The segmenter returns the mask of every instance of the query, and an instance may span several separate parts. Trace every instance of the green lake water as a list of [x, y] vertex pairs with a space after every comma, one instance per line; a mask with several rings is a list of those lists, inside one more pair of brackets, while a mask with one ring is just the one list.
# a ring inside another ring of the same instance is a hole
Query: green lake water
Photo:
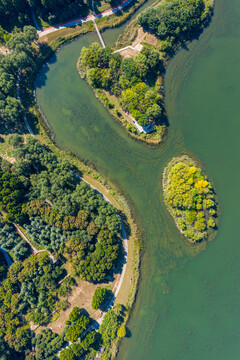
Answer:
[[[37, 81], [37, 93], [38, 101], [56, 135], [56, 141], [59, 146], [69, 150], [88, 160], [126, 196], [139, 224], [144, 230], [144, 253], [141, 266], [141, 276], [137, 298], [128, 326], [130, 335], [121, 342], [118, 360], [240, 360], [240, 240], [239, 221], [240, 147], [239, 143], [240, 127], [240, 0], [216, 0], [215, 12], [212, 22], [198, 40], [190, 44], [187, 50], [180, 51], [168, 67], [165, 80], [166, 102], [169, 120], [168, 139], [158, 148], [152, 149], [135, 141], [126, 134], [118, 123], [114, 121], [102, 105], [97, 101], [88, 85], [80, 79], [76, 70], [76, 62], [82, 46], [87, 46], [98, 39], [94, 36], [85, 36], [62, 48], [41, 73]], [[177, 230], [162, 201], [161, 177], [163, 169], [171, 158], [185, 152], [191, 154], [201, 161], [216, 189], [221, 212], [218, 233], [214, 240], [208, 244], [206, 249], [200, 252], [186, 243]], [[124, 26], [119, 29], [106, 31], [103, 35], [108, 44], [112, 44]]]

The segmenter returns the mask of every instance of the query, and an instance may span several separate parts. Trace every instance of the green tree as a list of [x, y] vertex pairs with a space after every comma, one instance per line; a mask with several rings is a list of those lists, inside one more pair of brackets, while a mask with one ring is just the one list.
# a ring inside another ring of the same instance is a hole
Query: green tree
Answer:
[[121, 325], [118, 330], [117, 332], [117, 336], [121, 338], [126, 336], [126, 329], [125, 325]]
[[100, 307], [100, 305], [104, 302], [107, 291], [106, 289], [101, 287], [97, 287], [97, 288], [94, 293], [92, 300], [92, 308], [96, 310]]
[[99, 333], [103, 335], [102, 336], [103, 341], [106, 346], [110, 344], [117, 336], [117, 331], [119, 327], [119, 321], [117, 316], [113, 310], [109, 310], [106, 314], [101, 325], [100, 324]]
[[62, 360], [75, 360], [77, 358], [75, 354], [74, 353], [71, 348], [66, 348], [68, 349], [64, 349], [61, 351], [59, 359]]

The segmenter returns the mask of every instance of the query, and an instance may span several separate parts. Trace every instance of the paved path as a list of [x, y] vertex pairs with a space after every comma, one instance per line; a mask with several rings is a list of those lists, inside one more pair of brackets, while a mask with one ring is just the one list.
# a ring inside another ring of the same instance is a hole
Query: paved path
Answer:
[[13, 223], [13, 224], [17, 230], [17, 231], [22, 238], [28, 243], [33, 251], [34, 254], [37, 254], [39, 252], [28, 239], [17, 224], [15, 223]]
[[7, 252], [6, 251], [6, 250], [1, 247], [0, 248], [6, 260], [6, 261], [9, 268], [12, 264], [12, 262]]
[[115, 7], [101, 13], [87, 16], [88, 17], [81, 18], [71, 21], [64, 23], [48, 28], [47, 29], [38, 31], [39, 38], [49, 34], [58, 30], [70, 27], [73, 27], [89, 21], [93, 21], [96, 19], [100, 19], [100, 18], [109, 16], [121, 10], [133, 1], [134, 0], [125, 0], [119, 5]]

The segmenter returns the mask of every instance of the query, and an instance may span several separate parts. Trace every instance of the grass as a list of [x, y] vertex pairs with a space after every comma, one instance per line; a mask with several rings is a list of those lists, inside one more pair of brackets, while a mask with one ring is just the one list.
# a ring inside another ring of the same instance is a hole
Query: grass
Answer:
[[49, 44], [54, 40], [60, 37], [65, 37], [65, 41], [63, 42], [67, 42], [75, 37], [82, 35], [83, 35], [89, 32], [94, 31], [94, 26], [92, 22], [88, 22], [81, 25], [79, 25], [62, 29], [59, 30], [46, 35], [40, 38], [39, 42], [46, 42]]
[[36, 16], [36, 20], [39, 26], [43, 28], [47, 28], [51, 27], [51, 25], [40, 17], [41, 16]]

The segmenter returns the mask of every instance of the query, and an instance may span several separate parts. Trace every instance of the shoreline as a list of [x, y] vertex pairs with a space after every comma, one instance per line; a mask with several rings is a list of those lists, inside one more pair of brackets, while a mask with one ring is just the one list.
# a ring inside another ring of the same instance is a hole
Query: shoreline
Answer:
[[[135, 300], [139, 276], [140, 252], [140, 241], [138, 225], [132, 215], [132, 212], [125, 197], [119, 193], [119, 191], [112, 187], [97, 171], [87, 164], [82, 161], [78, 156], [58, 147], [49, 133], [49, 128], [38, 109], [35, 109], [38, 113], [38, 122], [37, 127], [39, 131], [39, 134], [35, 135], [34, 132], [28, 122], [27, 117], [24, 110], [24, 122], [27, 129], [31, 129], [30, 134], [31, 135], [36, 137], [41, 144], [47, 145], [57, 158], [67, 158], [72, 165], [76, 166], [78, 171], [80, 171], [82, 180], [86, 182], [98, 192], [118, 210], [124, 230], [131, 234], [126, 241], [122, 236], [125, 254], [126, 252], [126, 242], [129, 248], [126, 265], [123, 270], [117, 284], [117, 292], [110, 301], [104, 313], [105, 314], [113, 304], [115, 302], [116, 303], [120, 300], [126, 308], [126, 313], [124, 321], [125, 325], [130, 315], [131, 307]], [[18, 90], [19, 98], [20, 100], [21, 88], [21, 78], [18, 78]], [[101, 322], [104, 316], [102, 316], [96, 320], [95, 324]], [[41, 123], [40, 118], [47, 127], [48, 132]], [[37, 104], [32, 104], [34, 109], [36, 108]], [[130, 276], [130, 283], [126, 282]], [[127, 274], [125, 279], [126, 272]]]
[[[127, 211], [130, 211], [130, 215], [125, 213], [126, 207], [124, 212], [128, 219], [130, 219], [129, 224], [133, 231], [133, 224], [134, 226], [133, 236], [136, 235], [136, 238], [133, 242], [134, 253], [133, 254], [133, 261], [132, 268], [134, 268], [133, 273], [133, 280], [128, 294], [126, 318], [125, 317], [124, 325], [128, 320], [131, 313], [132, 307], [135, 300], [138, 287], [138, 283], [140, 272], [139, 266], [140, 264], [140, 245], [139, 230], [134, 218], [132, 217], [130, 209], [125, 198], [117, 192], [118, 193], [113, 195], [117, 203], [120, 201], [116, 199], [115, 196], [123, 198], [123, 201], [126, 202], [127, 207]], [[33, 105], [33, 111], [37, 110], [38, 116], [38, 123], [37, 125], [40, 130], [41, 137], [44, 132], [46, 136], [51, 144], [51, 145], [55, 147], [58, 153], [59, 149], [56, 145], [52, 136], [49, 136], [49, 125], [45, 121], [42, 115], [37, 107], [37, 104], [34, 97]], [[52, 53], [44, 59], [40, 59], [44, 61], [40, 65], [36, 74], [35, 75], [35, 80], [44, 63], [45, 65], [52, 55], [57, 51], [61, 48], [61, 46], [65, 45], [70, 41], [74, 40], [76, 37], [84, 35], [92, 31], [87, 30], [79, 34], [74, 34], [61, 37], [59, 44], [56, 44], [55, 50], [52, 47]], [[99, 179], [102, 186], [105, 181], [97, 171], [93, 169], [89, 170], [89, 166], [78, 158], [75, 154], [72, 154], [64, 150], [61, 150], [61, 153], [78, 163], [81, 163], [81, 168], [87, 168], [87, 176], [90, 175], [91, 177], [94, 172], [93, 180], [96, 176]], [[116, 339], [117, 344], [115, 350], [118, 351], [118, 347], [120, 339]], [[146, 143], [146, 141], [141, 139], [139, 140]], [[123, 18], [122, 23], [126, 22]], [[52, 40], [54, 41], [59, 40], [58, 39]], [[47, 132], [46, 130], [44, 127], [47, 127]], [[130, 17], [131, 13], [127, 16]], [[33, 84], [36, 82], [34, 80]], [[31, 107], [29, 105], [28, 109]], [[42, 123], [44, 124], [42, 127]], [[163, 141], [159, 142], [162, 143]]]

